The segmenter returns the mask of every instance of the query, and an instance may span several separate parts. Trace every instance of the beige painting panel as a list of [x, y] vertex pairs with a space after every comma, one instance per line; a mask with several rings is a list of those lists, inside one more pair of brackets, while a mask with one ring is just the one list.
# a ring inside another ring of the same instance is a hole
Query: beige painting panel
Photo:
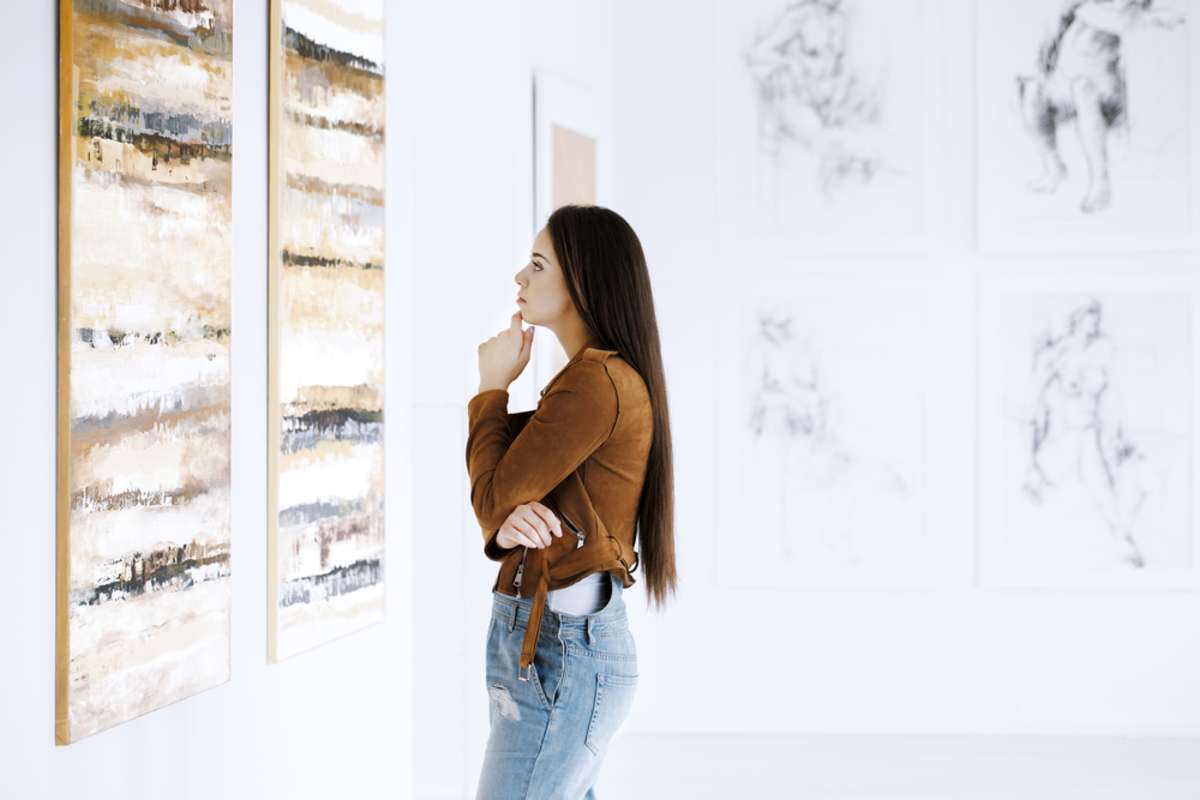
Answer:
[[59, 170], [59, 267], [55, 741], [66, 745], [229, 680], [231, 545], [229, 403], [231, 243], [232, 23], [229, 3], [215, 0], [201, 12], [137, 3], [60, 3]]
[[596, 143], [594, 138], [558, 125], [552, 125], [552, 186], [551, 201], [554, 209], [570, 204], [593, 205], [596, 201]]
[[384, 373], [384, 81], [377, 54], [383, 52], [382, 0], [274, 0], [272, 4], [270, 190], [271, 206], [270, 361], [269, 607], [269, 659], [275, 662], [378, 621], [382, 616], [383, 506], [382, 398]]

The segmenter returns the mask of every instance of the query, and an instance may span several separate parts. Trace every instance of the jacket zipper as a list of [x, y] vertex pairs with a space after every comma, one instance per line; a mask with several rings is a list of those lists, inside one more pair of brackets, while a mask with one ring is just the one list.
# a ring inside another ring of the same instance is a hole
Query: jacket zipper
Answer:
[[523, 551], [522, 556], [517, 568], [513, 582], [514, 587], [519, 591], [522, 579], [525, 559], [528, 551], [528, 547], [523, 545]]
[[576, 549], [583, 547], [586, 535], [584, 531], [577, 526], [568, 518], [560, 512], [559, 515], [563, 521], [567, 524], [569, 528], [577, 537]]

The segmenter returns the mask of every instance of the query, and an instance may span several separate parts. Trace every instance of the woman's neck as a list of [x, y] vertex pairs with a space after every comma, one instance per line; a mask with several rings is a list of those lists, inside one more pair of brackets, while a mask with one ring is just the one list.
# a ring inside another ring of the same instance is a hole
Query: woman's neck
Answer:
[[583, 349], [589, 346], [598, 346], [598, 342], [580, 318], [576, 324], [571, 324], [567, 330], [555, 331], [555, 334], [568, 357], [572, 359], [581, 353]]

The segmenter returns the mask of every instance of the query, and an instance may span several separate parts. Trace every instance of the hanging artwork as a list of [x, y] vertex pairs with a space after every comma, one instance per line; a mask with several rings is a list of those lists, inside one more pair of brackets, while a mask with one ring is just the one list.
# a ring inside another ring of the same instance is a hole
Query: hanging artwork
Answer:
[[1042, 0], [1016, 0], [1003, 3], [979, 2], [977, 45], [978, 211], [981, 242], [988, 250], [1154, 248], [1182, 247], [1194, 240], [1196, 212], [1190, 189], [1198, 174], [1191, 147], [1196, 138], [1189, 108], [1197, 100], [1191, 64], [1196, 20], [1188, 20], [1188, 3], [1157, 0], [1075, 0], [1065, 3], [1047, 3]]
[[[540, 72], [534, 78], [534, 223], [531, 238], [544, 226], [549, 215], [560, 206], [571, 204], [590, 205], [603, 204], [601, 198], [608, 183], [607, 117], [600, 99], [585, 87], [550, 73]], [[538, 387], [543, 385], [566, 364], [567, 357], [553, 336], [536, 339], [533, 348], [531, 378]]]
[[560, 206], [568, 204], [598, 204], [607, 182], [606, 117], [601, 100], [585, 87], [547, 72], [540, 72], [534, 78], [534, 234], [542, 227], [550, 214]]
[[840, 249], [892, 249], [919, 241], [925, 228], [926, 86], [932, 53], [922, 0], [751, 0], [740, 3], [716, 3], [714, 71], [714, 111], [718, 217], [729, 240], [803, 240], [807, 245]]
[[232, 3], [228, 0], [200, 0], [186, 5], [112, 0], [62, 0], [60, 8], [59, 248], [56, 742], [67, 744], [227, 681], [230, 675], [230, 352]]
[[776, 276], [771, 294], [753, 294], [742, 302], [734, 332], [720, 338], [721, 363], [716, 376], [718, 404], [718, 546], [719, 582], [732, 587], [861, 587], [921, 585], [926, 579], [928, 552], [925, 533], [925, 294], [918, 288], [897, 283], [867, 290], [855, 282], [792, 282]]
[[270, 131], [270, 314], [269, 657], [273, 662], [383, 619], [384, 611], [384, 461], [383, 438], [384, 340], [384, 37], [383, 0], [272, 0]]
[[594, 137], [555, 123], [550, 126], [551, 146], [551, 205], [553, 209], [570, 204], [596, 204], [596, 142]]
[[981, 379], [980, 552], [981, 578], [986, 585], [1161, 587], [1194, 582], [1197, 562], [1192, 520], [1193, 384], [1194, 346], [1190, 292], [1182, 285], [1159, 285], [1142, 275], [1136, 287], [1090, 282], [1092, 289], [1024, 283], [990, 286], [985, 296]]

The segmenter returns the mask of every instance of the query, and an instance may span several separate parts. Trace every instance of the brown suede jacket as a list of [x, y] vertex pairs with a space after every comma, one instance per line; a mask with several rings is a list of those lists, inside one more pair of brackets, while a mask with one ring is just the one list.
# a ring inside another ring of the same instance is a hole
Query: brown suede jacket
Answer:
[[[584, 346], [547, 384], [535, 410], [513, 414], [507, 412], [508, 391], [495, 389], [477, 393], [467, 404], [469, 426], [466, 453], [473, 508], [482, 530], [485, 555], [501, 564], [492, 589], [511, 596], [535, 598], [519, 665], [530, 667], [547, 591], [563, 588], [596, 571], [606, 571], [619, 577], [625, 587], [633, 586], [637, 560], [634, 544], [638, 508], [654, 426], [649, 396], [643, 377], [615, 351]], [[534, 501], [547, 505], [561, 520], [564, 533], [545, 548], [500, 548], [495, 539], [498, 529], [517, 505]]]

